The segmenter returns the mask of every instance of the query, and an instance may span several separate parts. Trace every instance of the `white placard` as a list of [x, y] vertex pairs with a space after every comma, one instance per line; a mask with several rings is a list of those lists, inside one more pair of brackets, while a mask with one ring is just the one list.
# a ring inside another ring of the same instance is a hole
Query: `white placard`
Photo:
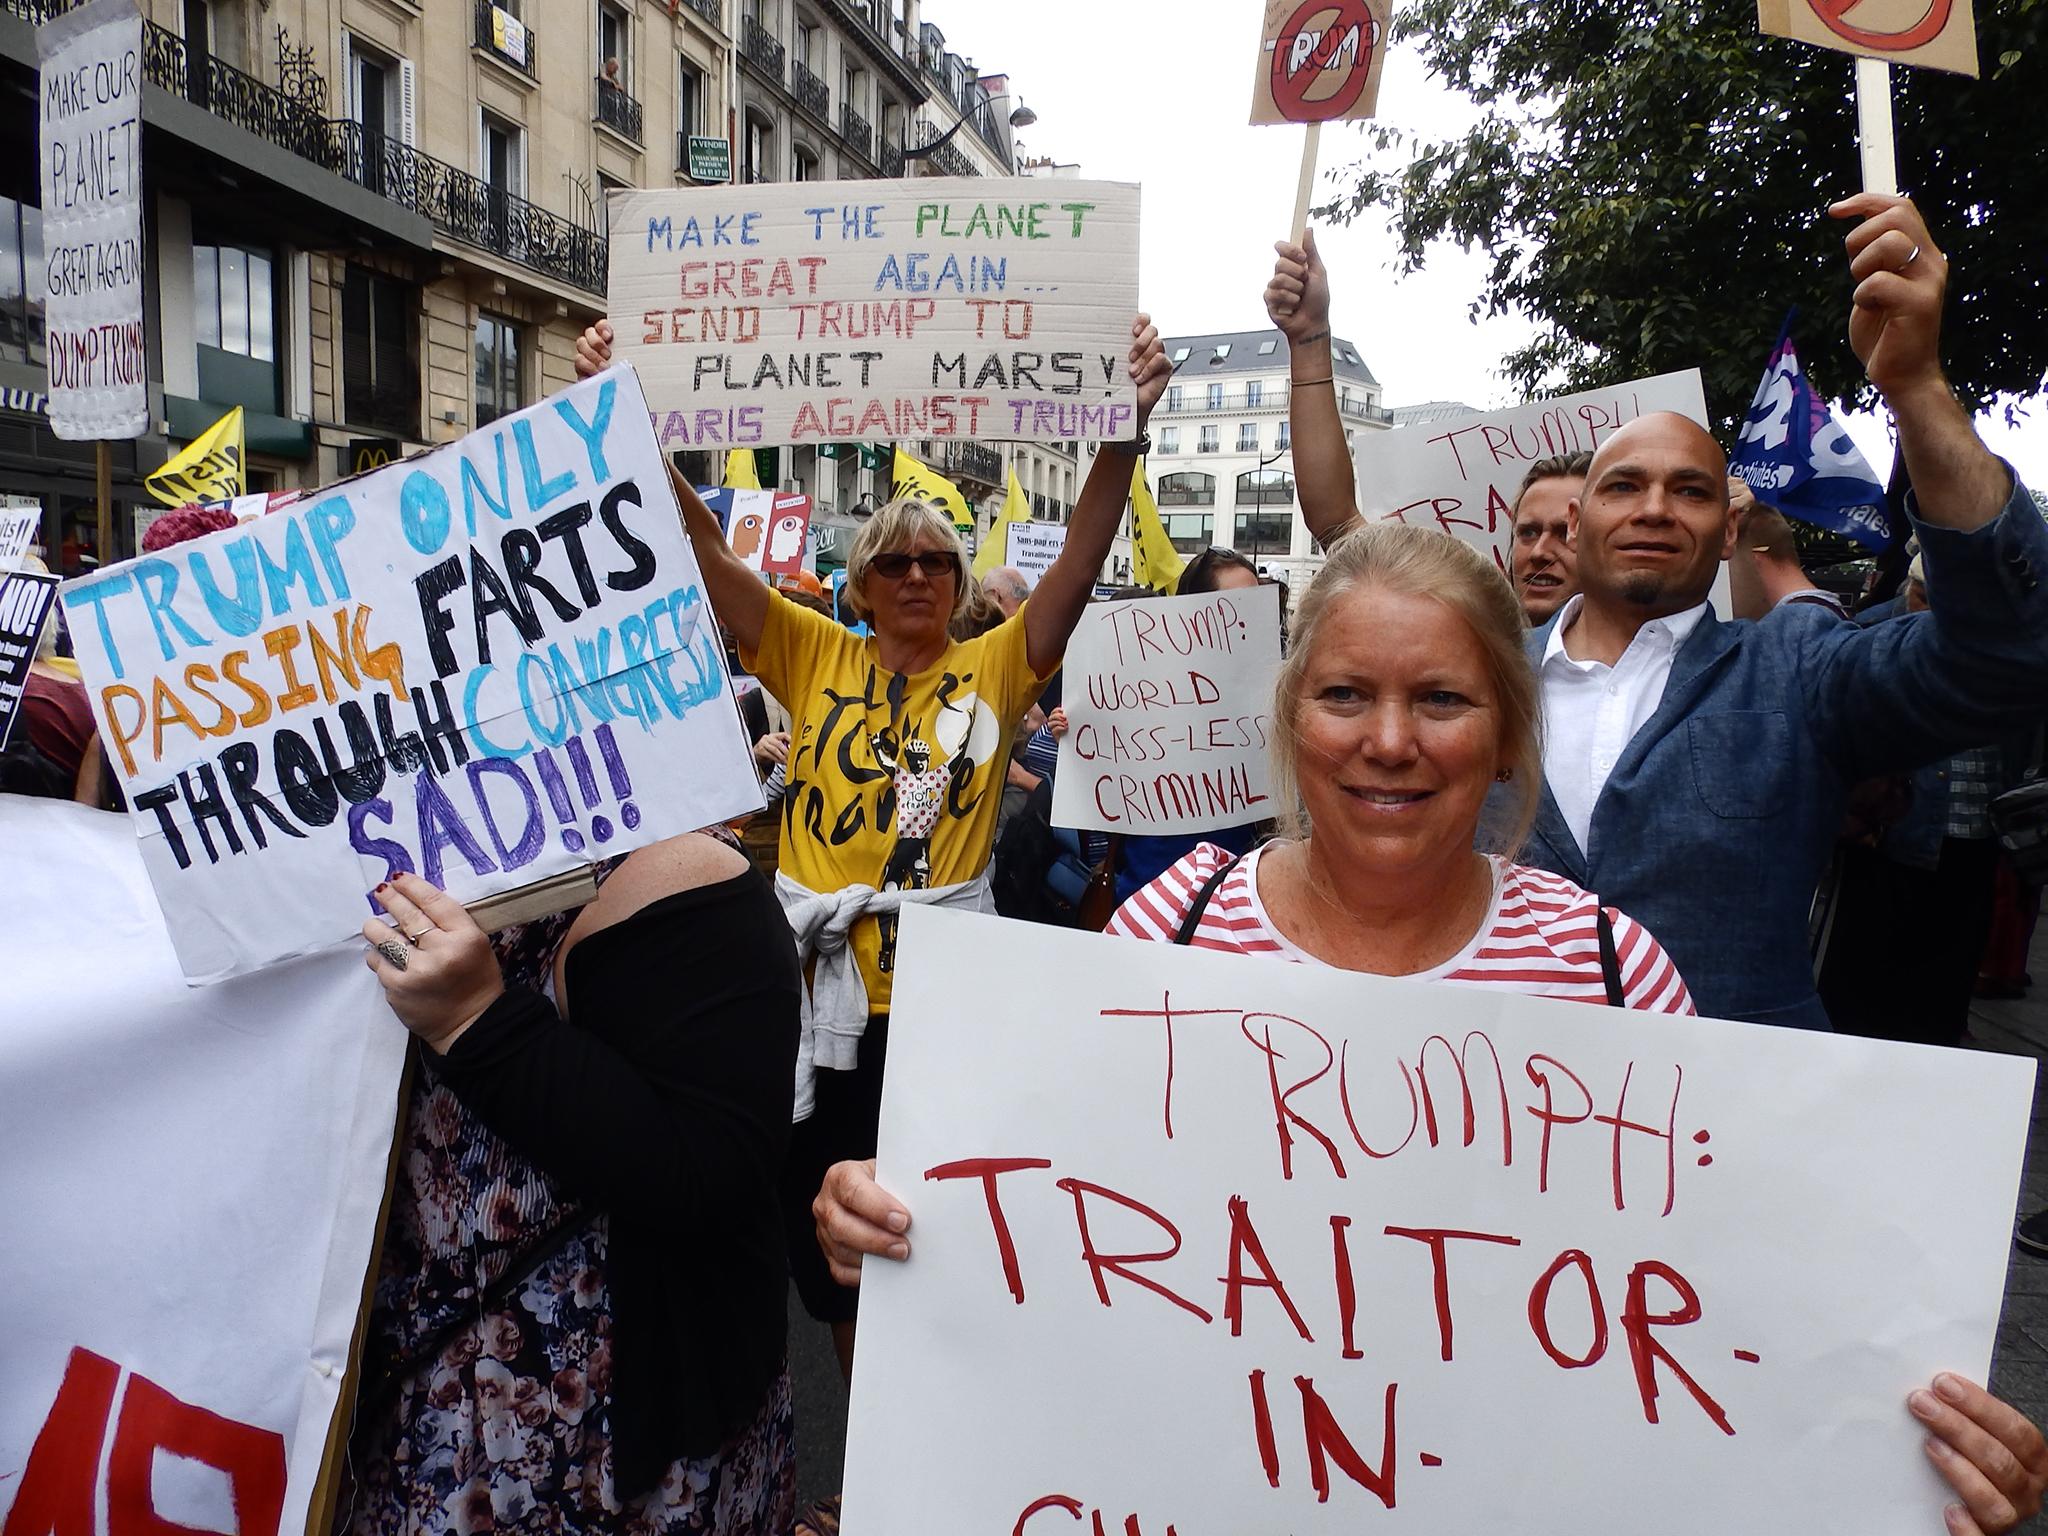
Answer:
[[641, 368], [663, 450], [910, 439], [1123, 440], [1135, 436], [1135, 388], [1126, 371], [1132, 321], [1138, 309], [1139, 191], [1137, 185], [1036, 179], [922, 178], [896, 181], [612, 191], [609, 302], [617, 355]]
[[1085, 610], [1066, 651], [1063, 701], [1070, 727], [1060, 742], [1052, 816], [1055, 826], [1147, 835], [1199, 832], [1264, 820], [1274, 815], [1269, 762], [1270, 719], [1281, 650], [1278, 587], [1266, 584], [1232, 591], [1094, 604]]
[[877, 1175], [913, 1212], [908, 1264], [867, 1261], [845, 1476], [845, 1536], [947, 1531], [1054, 1532], [1127, 1529], [1349, 1536], [1353, 1533], [1842, 1531], [1899, 1536], [1939, 1531], [1947, 1498], [1903, 1400], [1941, 1368], [1984, 1379], [1999, 1309], [2036, 1065], [2021, 1058], [1671, 1017], [1063, 931], [917, 907], [903, 916]]
[[1064, 524], [1032, 521], [1006, 523], [1006, 564], [1020, 572], [1032, 587], [1050, 569], [1064, 546], [1067, 530]]
[[69, 583], [63, 595], [81, 668], [188, 977], [210, 981], [352, 936], [372, 909], [366, 894], [395, 868], [414, 870], [467, 903], [759, 807], [760, 792], [729, 687], [724, 652], [631, 369], [619, 367], [437, 450], [336, 485], [254, 520]]
[[19, 569], [27, 556], [40, 541], [43, 513], [39, 503], [20, 504], [15, 498], [0, 497], [0, 573]]
[[[6, 1028], [0, 1031], [0, 1205], [7, 1213], [11, 1298], [0, 1354], [0, 1525], [37, 1530], [161, 1530], [170, 1519], [256, 1536], [302, 1532], [340, 1392], [382, 1200], [406, 1037], [358, 956], [343, 952], [308, 958], [201, 991], [185, 986], [133, 839], [121, 818], [68, 804], [0, 795], [0, 845], [34, 877], [35, 898], [16, 903], [0, 933]], [[106, 1522], [75, 1525], [54, 1510], [98, 1510]], [[181, 1492], [226, 1523], [174, 1507]]]
[[131, 0], [91, 0], [36, 27], [41, 111], [41, 193], [44, 269], [30, 278], [46, 295], [48, 414], [52, 431], [62, 439], [127, 439], [148, 431], [147, 353], [143, 314], [144, 258], [141, 223], [142, 20]]

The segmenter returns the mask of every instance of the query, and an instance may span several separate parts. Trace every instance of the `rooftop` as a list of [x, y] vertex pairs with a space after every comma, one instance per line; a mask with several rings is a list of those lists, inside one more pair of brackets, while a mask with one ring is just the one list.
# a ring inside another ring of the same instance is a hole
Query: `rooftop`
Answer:
[[1393, 425], [1397, 428], [1415, 425], [1430, 425], [1477, 413], [1477, 408], [1462, 402], [1439, 400], [1392, 408]]
[[[1287, 368], [1287, 344], [1280, 330], [1268, 329], [1248, 332], [1220, 333], [1166, 337], [1163, 343], [1179, 378], [1278, 372]], [[1377, 388], [1378, 382], [1364, 363], [1355, 346], [1342, 338], [1333, 338], [1333, 366], [1337, 378]]]

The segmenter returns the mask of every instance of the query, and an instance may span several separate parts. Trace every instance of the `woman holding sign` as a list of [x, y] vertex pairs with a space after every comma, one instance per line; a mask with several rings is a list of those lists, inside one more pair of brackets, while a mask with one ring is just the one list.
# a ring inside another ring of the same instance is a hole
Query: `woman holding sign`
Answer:
[[[958, 642], [947, 631], [968, 596], [966, 553], [947, 513], [915, 498], [900, 498], [874, 512], [850, 549], [845, 598], [873, 633], [861, 637], [786, 600], [730, 551], [714, 514], [678, 475], [675, 488], [714, 611], [739, 643], [742, 660], [793, 717], [776, 890], [811, 977], [804, 1015], [789, 1176], [784, 1191], [791, 1265], [800, 1294], [812, 1315], [833, 1324], [843, 1366], [850, 1369], [855, 1296], [831, 1282], [806, 1214], [831, 1163], [874, 1153], [899, 911], [910, 902], [993, 910], [987, 873], [1016, 726], [1060, 662], [1114, 538], [1127, 498], [1133, 459], [1150, 445], [1143, 428], [1172, 371], [1155, 329], [1142, 314], [1132, 324], [1127, 373], [1136, 386], [1137, 439], [1103, 444], [1074, 509], [1063, 549], [1017, 614], [983, 634]], [[578, 341], [578, 371], [594, 373], [610, 363], [613, 328], [602, 321]]]

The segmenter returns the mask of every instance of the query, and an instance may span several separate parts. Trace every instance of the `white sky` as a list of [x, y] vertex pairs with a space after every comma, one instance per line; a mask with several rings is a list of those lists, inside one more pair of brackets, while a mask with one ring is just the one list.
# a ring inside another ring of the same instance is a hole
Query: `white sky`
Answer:
[[[1040, 0], [1001, 6], [927, 0], [927, 13], [985, 73], [1004, 72], [1040, 120], [1016, 135], [1028, 153], [1079, 163], [1084, 177], [1142, 182], [1144, 190], [1141, 294], [1161, 329], [1168, 334], [1250, 329], [1266, 325], [1261, 294], [1272, 265], [1271, 242], [1287, 235], [1300, 161], [1303, 129], [1247, 125], [1261, 0]], [[1395, 245], [1383, 214], [1375, 211], [1349, 226], [1318, 229], [1318, 242], [1332, 274], [1334, 329], [1357, 345], [1392, 406], [1453, 398], [1484, 409], [1514, 403], [1514, 391], [1499, 377], [1499, 360], [1533, 332], [1518, 315], [1471, 323], [1467, 312], [1485, 271], [1482, 259], [1448, 246], [1432, 251], [1426, 271], [1398, 282], [1392, 276]], [[1472, 104], [1426, 76], [1413, 47], [1396, 47], [1386, 62], [1379, 104], [1380, 120], [1436, 136], [1459, 132], [1477, 113]], [[2033, 484], [2048, 486], [2048, 401], [2037, 400], [2019, 431], [1986, 420], [1984, 437]], [[1332, 123], [1323, 130], [1321, 163], [1326, 173], [1358, 159], [1366, 147], [1356, 127]], [[1882, 477], [1893, 454], [1887, 425], [1864, 415], [1849, 427]]]

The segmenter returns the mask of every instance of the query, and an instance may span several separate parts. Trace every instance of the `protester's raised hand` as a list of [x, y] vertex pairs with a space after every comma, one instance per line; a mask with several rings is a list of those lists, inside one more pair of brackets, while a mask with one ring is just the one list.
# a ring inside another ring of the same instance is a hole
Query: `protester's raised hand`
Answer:
[[818, 1239], [834, 1281], [841, 1286], [858, 1287], [863, 1258], [869, 1254], [904, 1261], [911, 1251], [903, 1236], [910, 1224], [910, 1214], [874, 1181], [875, 1160], [838, 1162], [829, 1168], [812, 1206]]
[[1730, 513], [1738, 530], [1738, 536], [1746, 536], [1748, 517], [1759, 505], [1751, 487], [1740, 476], [1730, 475], [1727, 479]]
[[1163, 397], [1173, 370], [1159, 334], [1148, 314], [1141, 313], [1133, 320], [1131, 332], [1133, 338], [1128, 359], [1129, 374], [1137, 386], [1137, 417], [1141, 432], [1159, 400]]
[[1891, 402], [1925, 388], [1946, 389], [1939, 353], [1939, 330], [1948, 267], [1918, 210], [1908, 198], [1866, 193], [1835, 203], [1828, 211], [1835, 218], [1861, 220], [1845, 239], [1855, 283], [1848, 339], [1871, 381]]
[[1945, 1509], [1946, 1527], [1952, 1536], [2001, 1536], [2038, 1513], [2048, 1481], [2048, 1445], [2039, 1428], [2017, 1410], [1965, 1378], [1946, 1372], [1935, 1376], [1930, 1389], [1915, 1390], [1908, 1398], [1908, 1410], [1931, 1432], [1925, 1446], [1928, 1457], [1962, 1501]]
[[1277, 242], [1274, 273], [1263, 294], [1269, 318], [1293, 346], [1329, 337], [1330, 292], [1327, 272], [1317, 251], [1313, 230], [1306, 232], [1302, 244]]
[[576, 344], [575, 372], [578, 378], [591, 377], [610, 366], [612, 359], [612, 344], [615, 332], [608, 319], [601, 319], [581, 333]]
[[459, 903], [423, 878], [403, 872], [372, 893], [390, 916], [390, 924], [371, 918], [361, 930], [371, 946], [365, 959], [385, 987], [387, 999], [402, 1023], [432, 1049], [443, 1053], [504, 991], [501, 973], [487, 936]]

